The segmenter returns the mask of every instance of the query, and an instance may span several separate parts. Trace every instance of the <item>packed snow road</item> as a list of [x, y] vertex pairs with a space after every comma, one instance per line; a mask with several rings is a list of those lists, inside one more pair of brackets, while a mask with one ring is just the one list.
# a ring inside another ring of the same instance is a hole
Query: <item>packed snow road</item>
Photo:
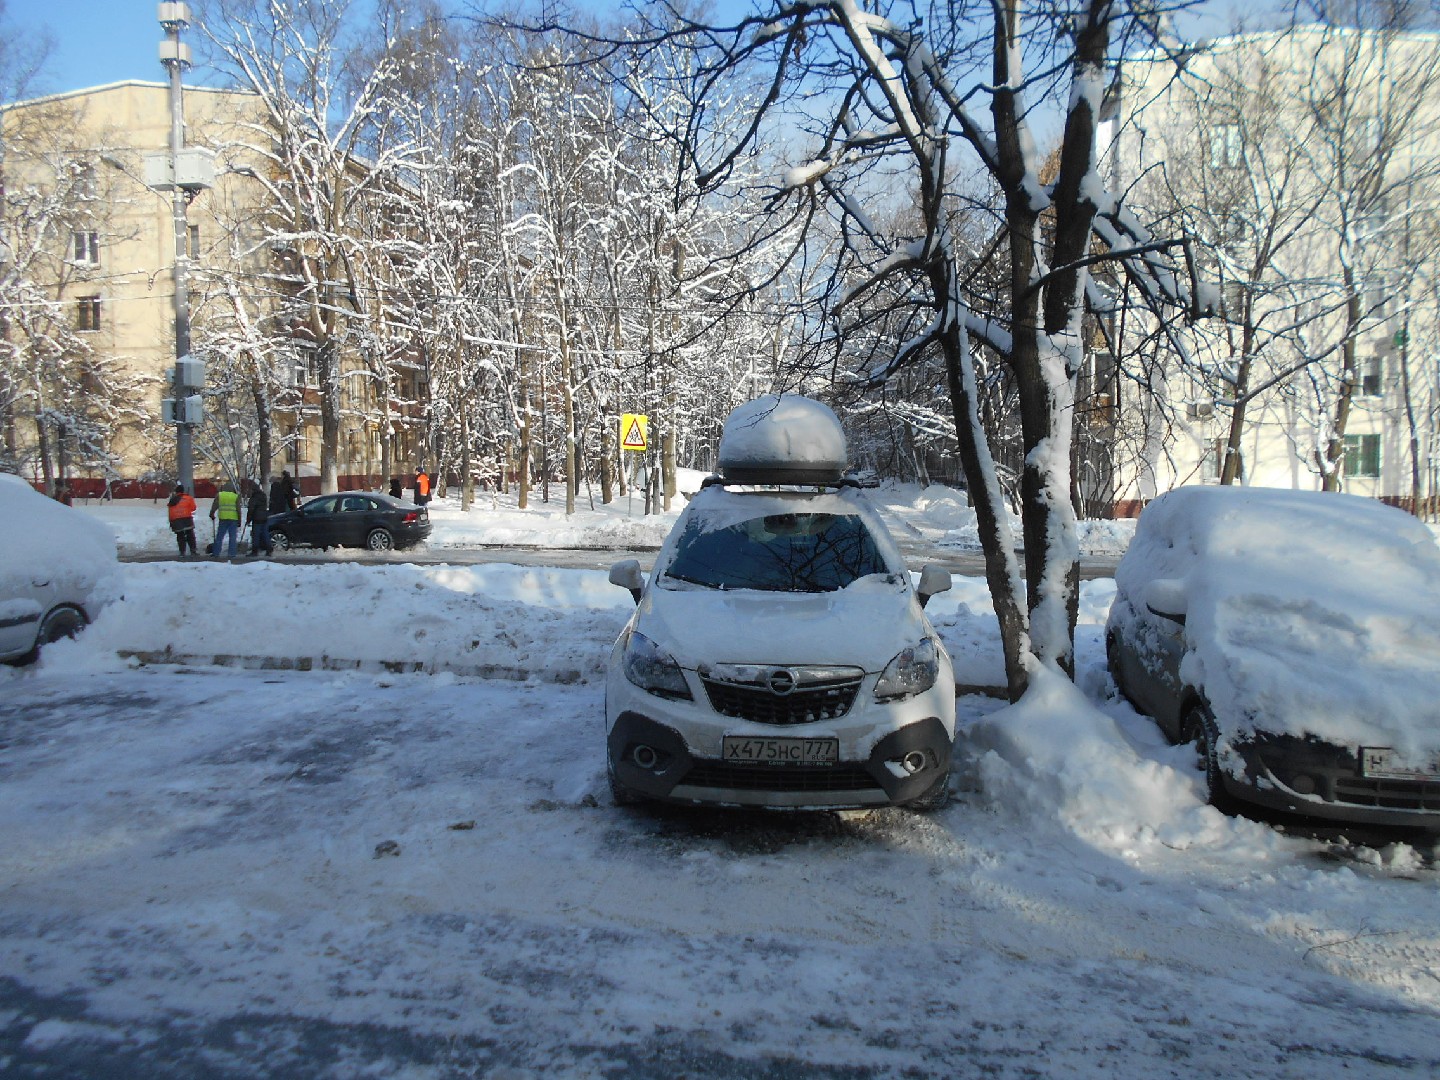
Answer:
[[[1080, 691], [1048, 685], [1017, 710], [978, 696], [961, 700], [962, 749], [974, 764], [942, 813], [755, 814], [614, 808], [605, 792], [601, 722], [604, 655], [631, 602], [598, 572], [515, 567], [128, 566], [126, 595], [76, 642], [58, 644], [36, 669], [0, 672], [0, 1074], [19, 1077], [865, 1077], [1044, 1076], [1431, 1077], [1440, 1068], [1440, 889], [1426, 851], [1401, 843], [1367, 849], [1283, 836], [1258, 823], [1225, 819], [1197, 801], [1198, 773], [1108, 689], [1096, 638], [1114, 583], [1084, 588]], [[997, 662], [981, 583], [963, 581], [931, 606], [956, 666], [982, 680]], [[116, 655], [149, 652], [167, 641], [204, 664], [139, 666]], [[310, 672], [262, 669], [309, 656]]]

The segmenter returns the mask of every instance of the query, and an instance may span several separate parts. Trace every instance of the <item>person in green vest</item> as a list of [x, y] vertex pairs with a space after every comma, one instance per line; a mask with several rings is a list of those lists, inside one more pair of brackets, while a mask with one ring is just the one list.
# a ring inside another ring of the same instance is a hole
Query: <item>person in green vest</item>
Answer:
[[237, 554], [238, 535], [241, 518], [240, 498], [234, 486], [227, 482], [217, 493], [210, 509], [209, 516], [216, 525], [215, 538], [211, 554], [215, 557], [220, 557], [222, 541], [228, 539], [228, 558], [234, 560]]

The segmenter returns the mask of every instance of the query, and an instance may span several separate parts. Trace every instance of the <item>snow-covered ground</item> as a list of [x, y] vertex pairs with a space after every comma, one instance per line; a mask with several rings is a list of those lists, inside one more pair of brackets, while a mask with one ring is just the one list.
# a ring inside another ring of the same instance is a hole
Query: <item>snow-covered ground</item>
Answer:
[[[1189, 1077], [1433, 1076], [1440, 1072], [1440, 884], [1427, 849], [1400, 843], [1369, 847], [1299, 838], [1204, 807], [1189, 758], [1113, 695], [1098, 644], [1114, 583], [1083, 584], [1077, 686], [1047, 679], [1016, 709], [984, 696], [961, 699], [961, 753], [970, 763], [952, 806], [938, 814], [748, 814], [612, 807], [604, 784], [602, 665], [632, 601], [600, 572], [497, 565], [362, 565], [343, 555], [315, 563], [127, 563], [125, 593], [78, 641], [56, 644], [35, 668], [0, 673], [0, 1076], [543, 1077]], [[659, 541], [669, 522], [590, 508], [577, 515], [483, 504], [469, 514], [436, 504], [436, 546], [484, 543], [637, 546]], [[964, 683], [999, 682], [1000, 655], [983, 582], [961, 577], [929, 606]], [[895, 529], [921, 542], [964, 546], [968, 524], [961, 501], [936, 491], [880, 491]], [[162, 506], [85, 508], [114, 525], [125, 549], [169, 550]], [[1087, 546], [1124, 545], [1124, 532], [1097, 526]], [[167, 652], [190, 662], [143, 666], [133, 657]]]

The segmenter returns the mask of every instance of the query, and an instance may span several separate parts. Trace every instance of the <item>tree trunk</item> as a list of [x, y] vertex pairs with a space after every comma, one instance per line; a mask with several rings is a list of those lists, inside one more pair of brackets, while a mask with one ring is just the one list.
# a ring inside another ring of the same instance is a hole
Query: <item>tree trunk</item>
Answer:
[[258, 467], [259, 474], [258, 481], [264, 491], [268, 492], [270, 479], [273, 450], [273, 437], [271, 415], [268, 399], [262, 380], [257, 378], [251, 380], [251, 392], [256, 414]]
[[1024, 660], [1030, 649], [1026, 614], [1020, 603], [1021, 587], [1012, 536], [994, 466], [977, 407], [975, 373], [967, 342], [958, 327], [941, 337], [960, 459], [967, 480], [985, 561], [985, 574], [1000, 627], [1009, 700], [1017, 702], [1026, 688], [1028, 677]]
[[520, 381], [521, 393], [520, 423], [518, 437], [517, 484], [517, 507], [522, 510], [527, 509], [530, 489], [531, 427], [531, 413], [528, 372], [528, 364], [522, 360]]
[[321, 440], [320, 489], [322, 493], [332, 493], [338, 490], [338, 466], [341, 425], [341, 382], [338, 358], [338, 349], [332, 338], [327, 337], [319, 346], [321, 397]]
[[1247, 300], [1241, 342], [1241, 357], [1236, 369], [1231, 419], [1220, 470], [1220, 484], [1235, 485], [1242, 475], [1242, 439], [1247, 411], [1246, 397], [1253, 363], [1252, 358], [1255, 345], [1255, 329]]
[[461, 446], [461, 511], [470, 511], [474, 497], [470, 439], [468, 402], [462, 399], [459, 410], [459, 415]]
[[1347, 300], [1347, 331], [1342, 346], [1342, 383], [1337, 397], [1331, 433], [1323, 450], [1317, 450], [1317, 456], [1322, 475], [1322, 490], [1336, 493], [1343, 489], [1344, 438], [1355, 388], [1359, 377], [1357, 367], [1357, 338], [1356, 329], [1361, 319], [1362, 299], [1355, 285], [1353, 271], [1347, 266], [1345, 272], [1345, 281], [1349, 294]]

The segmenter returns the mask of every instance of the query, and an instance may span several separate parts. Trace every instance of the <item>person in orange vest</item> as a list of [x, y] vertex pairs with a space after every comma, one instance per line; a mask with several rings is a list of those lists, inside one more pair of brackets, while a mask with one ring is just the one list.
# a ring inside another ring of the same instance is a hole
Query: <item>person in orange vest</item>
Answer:
[[414, 482], [415, 500], [417, 505], [424, 506], [430, 501], [431, 483], [428, 475], [423, 466], [417, 469]]
[[194, 526], [194, 515], [196, 511], [196, 502], [185, 490], [184, 485], [177, 485], [167, 503], [169, 524], [176, 538], [180, 556], [184, 559], [188, 555], [197, 555]]

